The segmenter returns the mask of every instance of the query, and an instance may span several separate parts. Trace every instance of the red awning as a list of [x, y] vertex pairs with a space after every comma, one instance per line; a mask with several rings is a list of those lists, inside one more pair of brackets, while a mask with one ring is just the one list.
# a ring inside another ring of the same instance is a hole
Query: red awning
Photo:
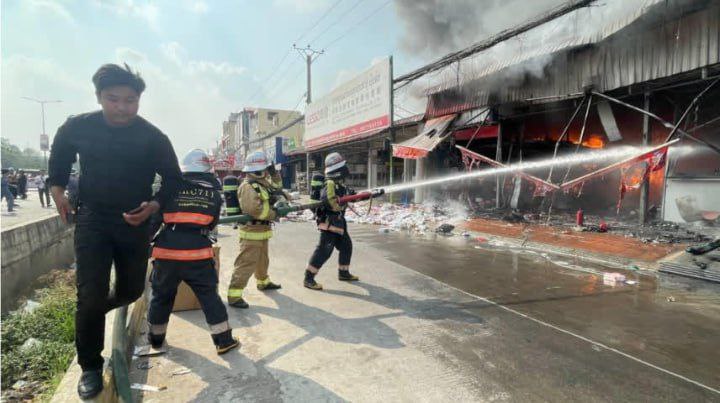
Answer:
[[[493, 159], [472, 151], [462, 146], [456, 145], [456, 146], [461, 152], [463, 160], [467, 170], [471, 170], [476, 167], [479, 167], [481, 163], [485, 163], [494, 167], [506, 168], [508, 166]], [[535, 195], [543, 195], [560, 189], [559, 186], [522, 171], [516, 171], [513, 174], [521, 177], [531, 182], [536, 186], [535, 191]]]
[[474, 139], [482, 139], [497, 138], [499, 130], [499, 125], [490, 125], [488, 126], [478, 126], [461, 129], [457, 130], [453, 132], [453, 136], [456, 140], [465, 141], [470, 140], [474, 134]]
[[452, 114], [428, 120], [425, 124], [421, 133], [410, 139], [398, 144], [393, 144], [393, 156], [406, 159], [416, 159], [423, 158], [447, 137], [447, 130], [450, 125], [457, 115]]

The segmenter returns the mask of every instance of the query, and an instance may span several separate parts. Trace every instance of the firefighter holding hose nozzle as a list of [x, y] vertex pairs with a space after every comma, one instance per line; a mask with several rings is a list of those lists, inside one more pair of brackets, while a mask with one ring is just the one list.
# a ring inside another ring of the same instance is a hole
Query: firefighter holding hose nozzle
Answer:
[[335, 248], [339, 253], [338, 280], [343, 281], [359, 281], [358, 277], [350, 273], [349, 269], [352, 253], [352, 241], [347, 230], [347, 223], [345, 219], [345, 213], [346, 205], [341, 205], [337, 199], [355, 193], [344, 184], [345, 178], [350, 174], [344, 158], [338, 152], [333, 152], [325, 158], [325, 182], [320, 194], [320, 200], [324, 203], [316, 212], [317, 226], [321, 233], [319, 241], [311, 257], [305, 272], [304, 287], [315, 290], [322, 290], [322, 285], [315, 281], [315, 276], [323, 265], [330, 257]]
[[255, 275], [258, 290], [264, 291], [278, 289], [282, 287], [272, 282], [268, 275], [269, 259], [268, 248], [269, 240], [272, 236], [271, 222], [278, 216], [273, 206], [277, 202], [271, 175], [268, 168], [273, 164], [262, 151], [256, 151], [247, 157], [243, 170], [246, 176], [238, 191], [238, 195], [241, 211], [252, 217], [251, 221], [246, 222], [239, 228], [240, 250], [234, 264], [234, 269], [228, 291], [228, 302], [230, 306], [237, 308], [248, 308], [249, 306], [242, 296], [251, 275]]

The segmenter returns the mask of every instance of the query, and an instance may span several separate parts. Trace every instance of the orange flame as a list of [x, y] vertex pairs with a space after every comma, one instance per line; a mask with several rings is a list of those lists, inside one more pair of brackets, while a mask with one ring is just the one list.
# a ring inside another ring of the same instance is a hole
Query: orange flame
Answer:
[[582, 145], [588, 148], [599, 149], [604, 147], [605, 143], [604, 139], [598, 136], [592, 136], [587, 139], [583, 141]]

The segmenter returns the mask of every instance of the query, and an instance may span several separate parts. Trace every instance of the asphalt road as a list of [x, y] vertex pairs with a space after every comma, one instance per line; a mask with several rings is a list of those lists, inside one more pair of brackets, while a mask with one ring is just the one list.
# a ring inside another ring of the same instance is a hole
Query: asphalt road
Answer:
[[[720, 401], [717, 338], [720, 326], [717, 290], [692, 283], [665, 284], [643, 276], [635, 286], [602, 286], [601, 267], [480, 245], [462, 238], [415, 238], [396, 233], [379, 234], [376, 227], [350, 227], [356, 243], [352, 267], [362, 281], [349, 284], [337, 281], [335, 254], [317, 277], [326, 289], [320, 293], [301, 287], [303, 271], [318, 235], [310, 223], [280, 223], [271, 242], [271, 279], [284, 285], [279, 292], [257, 292], [252, 279], [245, 295], [251, 306], [248, 310], [229, 308], [230, 323], [243, 344], [239, 350], [222, 356], [215, 355], [201, 311], [180, 312], [172, 316], [168, 332], [169, 353], [165, 356], [132, 360], [131, 381], [168, 388], [159, 392], [136, 392], [136, 397], [156, 401], [508, 401], [524, 402], [593, 401]], [[220, 230], [221, 259], [220, 290], [224, 298], [237, 250], [236, 234], [227, 226]], [[171, 373], [185, 368], [191, 371], [178, 377]], [[675, 302], [666, 301], [671, 293]]]

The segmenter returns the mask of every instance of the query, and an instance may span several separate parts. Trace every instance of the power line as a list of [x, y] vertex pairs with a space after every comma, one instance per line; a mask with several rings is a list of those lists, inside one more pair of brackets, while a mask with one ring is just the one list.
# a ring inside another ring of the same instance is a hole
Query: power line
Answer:
[[[265, 99], [269, 100], [271, 98], [276, 94], [278, 90], [286, 87], [286, 85], [300, 77], [304, 71], [302, 67], [301, 69], [297, 70], [296, 74], [287, 77], [283, 80], [278, 80], [273, 86], [267, 93]], [[294, 66], [300, 66], [291, 64], [287, 67]]]
[[309, 43], [314, 43], [332, 28], [337, 25], [340, 21], [344, 19], [346, 15], [347, 15], [360, 5], [362, 2], [362, 0], [357, 0], [353, 5], [337, 18], [334, 22], [329, 25], [319, 34], [314, 37]]
[[392, 2], [392, 0], [388, 0], [380, 6], [372, 11], [372, 12], [361, 19], [354, 24], [349, 28], [342, 34], [332, 41], [322, 48], [326, 49], [328, 48], [345, 37], [354, 29], [358, 26], [363, 23], [367, 20], [372, 17]]
[[[295, 41], [295, 44], [302, 39], [306, 35], [312, 31], [323, 19], [329, 15], [332, 10], [344, 0], [338, 0], [333, 4], [332, 4], [320, 18], [309, 28], [304, 31]], [[287, 51], [282, 57], [279, 62], [275, 64], [270, 75], [264, 80], [265, 83], [270, 82], [292, 51], [293, 49], [291, 46]], [[246, 100], [246, 103], [249, 103], [255, 100], [257, 96], [264, 89], [264, 85], [261, 83], [257, 90], [253, 94], [253, 95]]]
[[497, 44], [519, 35], [545, 23], [576, 10], [585, 7], [598, 0], [575, 0], [563, 4], [533, 19], [513, 28], [504, 30], [467, 48], [449, 54], [436, 61], [404, 75], [394, 80], [397, 85], [396, 90], [427, 74], [441, 69], [458, 61], [483, 51]]
[[[276, 65], [273, 69], [271, 74], [263, 81], [269, 82], [278, 70], [281, 65], [285, 61], [292, 50], [290, 47], [288, 50]], [[256, 96], [262, 91], [264, 87], [262, 83], [261, 83], [258, 88], [251, 97], [247, 99], [246, 103], [248, 103], [255, 100]]]
[[332, 10], [344, 0], [337, 0], [334, 4], [330, 6], [322, 16], [308, 29], [298, 37], [295, 41], [296, 44], [306, 35], [312, 31], [323, 19], [329, 15]]

